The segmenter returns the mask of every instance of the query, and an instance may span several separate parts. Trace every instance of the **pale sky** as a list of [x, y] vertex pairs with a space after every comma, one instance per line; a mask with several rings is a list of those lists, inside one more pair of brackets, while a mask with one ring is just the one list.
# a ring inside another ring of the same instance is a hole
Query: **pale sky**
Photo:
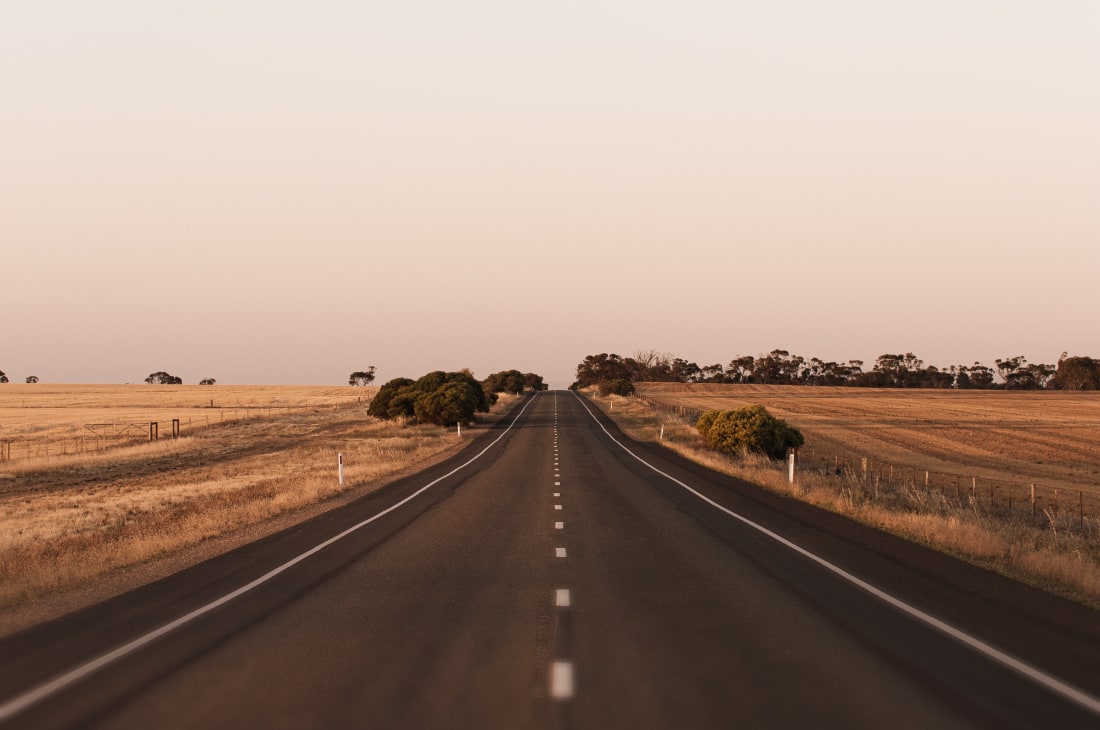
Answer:
[[480, 377], [505, 368], [536, 372], [565, 388], [585, 354], [655, 349], [707, 365], [778, 348], [835, 361], [912, 351], [927, 363], [944, 366], [1022, 354], [1033, 362], [1055, 362], [1061, 353], [1100, 356], [1100, 4], [1093, 0], [565, 1], [382, 2], [197, 0], [0, 1], [0, 368], [16, 383], [33, 374], [48, 382], [140, 382], [153, 370], [228, 383], [336, 384], [372, 363], [383, 380], [469, 366]]

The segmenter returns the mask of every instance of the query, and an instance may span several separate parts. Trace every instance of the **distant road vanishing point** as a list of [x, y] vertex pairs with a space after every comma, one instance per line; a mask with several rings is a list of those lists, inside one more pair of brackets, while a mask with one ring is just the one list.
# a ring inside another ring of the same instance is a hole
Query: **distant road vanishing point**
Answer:
[[453, 458], [347, 505], [125, 595], [0, 640], [0, 728], [726, 728], [1100, 728], [1100, 613], [695, 465], [657, 447], [632, 442], [580, 395], [558, 391], [536, 394]]

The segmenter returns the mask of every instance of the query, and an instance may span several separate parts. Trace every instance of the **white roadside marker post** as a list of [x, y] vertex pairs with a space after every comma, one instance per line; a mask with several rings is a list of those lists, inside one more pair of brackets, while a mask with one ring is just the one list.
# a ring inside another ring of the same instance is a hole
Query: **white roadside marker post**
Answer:
[[344, 475], [343, 471], [344, 463], [344, 457], [342, 453], [338, 453], [338, 473], [339, 485], [342, 486], [344, 485]]
[[795, 465], [795, 448], [788, 448], [789, 481], [789, 483], [794, 483]]

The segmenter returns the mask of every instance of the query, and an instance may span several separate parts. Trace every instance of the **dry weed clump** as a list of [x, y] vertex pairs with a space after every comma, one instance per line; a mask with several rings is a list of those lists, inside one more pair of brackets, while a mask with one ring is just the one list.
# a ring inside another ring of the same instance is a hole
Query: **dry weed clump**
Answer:
[[710, 450], [689, 422], [657, 411], [636, 399], [617, 397], [613, 399], [590, 396], [628, 435], [637, 440], [658, 443], [691, 460], [716, 471], [734, 476], [952, 555], [1025, 582], [1093, 606], [1100, 606], [1100, 521], [1088, 520], [1081, 526], [1070, 513], [1045, 513], [1043, 524], [1034, 524], [1019, 515], [993, 514], [976, 503], [959, 502], [906, 480], [894, 482], [846, 470], [840, 475], [806, 471], [797, 473], [795, 483], [789, 483], [786, 465], [757, 455], [729, 456]]
[[[62, 456], [0, 464], [0, 608], [15, 606], [41, 596], [82, 584], [119, 569], [173, 553], [193, 545], [347, 493], [370, 491], [397, 475], [453, 453], [477, 433], [464, 431], [462, 436], [438, 427], [395, 424], [369, 418], [364, 407], [306, 409], [223, 424], [188, 438], [161, 441], [90, 454]], [[338, 485], [337, 453], [345, 454], [344, 487]], [[515, 399], [504, 397], [494, 410], [499, 414]]]

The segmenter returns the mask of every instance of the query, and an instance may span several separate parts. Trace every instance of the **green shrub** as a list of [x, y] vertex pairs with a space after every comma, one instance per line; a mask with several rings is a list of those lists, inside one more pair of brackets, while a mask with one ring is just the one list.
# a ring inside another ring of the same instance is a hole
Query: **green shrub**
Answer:
[[395, 419], [401, 417], [412, 417], [415, 394], [409, 390], [414, 384], [413, 380], [406, 378], [396, 378], [385, 383], [371, 401], [368, 408], [368, 414], [375, 417], [385, 419]]
[[598, 391], [601, 396], [615, 395], [626, 396], [633, 394], [635, 390], [633, 383], [628, 379], [616, 379], [612, 380], [599, 382]]
[[522, 393], [525, 387], [524, 374], [517, 370], [513, 369], [491, 374], [482, 383], [484, 390], [489, 393], [506, 392], [504, 393], [518, 394]]
[[714, 422], [714, 421], [724, 412], [718, 409], [712, 409], [703, 413], [698, 420], [696, 424], [696, 428], [705, 438], [707, 433], [710, 429]]
[[453, 372], [433, 371], [415, 381], [405, 378], [394, 379], [383, 385], [368, 407], [368, 414], [382, 419], [411, 418], [421, 422], [450, 426], [460, 422], [466, 423], [474, 419], [475, 413], [489, 411], [490, 402], [481, 385], [471, 374], [465, 371]]
[[761, 453], [775, 459], [783, 459], [788, 448], [797, 448], [803, 445], [804, 439], [801, 433], [781, 419], [776, 418], [761, 405], [749, 405], [738, 409], [725, 411], [711, 410], [703, 414], [695, 426], [711, 448], [725, 453], [738, 454], [749, 452]]

